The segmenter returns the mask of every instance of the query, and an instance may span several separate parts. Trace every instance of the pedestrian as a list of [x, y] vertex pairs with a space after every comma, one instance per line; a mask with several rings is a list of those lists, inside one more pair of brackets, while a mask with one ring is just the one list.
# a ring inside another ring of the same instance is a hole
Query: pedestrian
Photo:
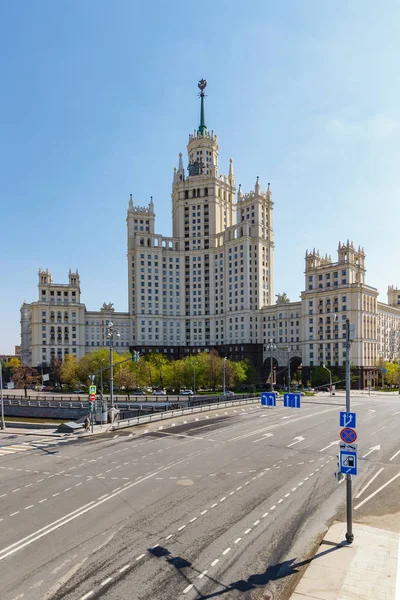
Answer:
[[85, 420], [85, 429], [86, 431], [90, 431], [90, 415], [87, 415], [86, 419]]

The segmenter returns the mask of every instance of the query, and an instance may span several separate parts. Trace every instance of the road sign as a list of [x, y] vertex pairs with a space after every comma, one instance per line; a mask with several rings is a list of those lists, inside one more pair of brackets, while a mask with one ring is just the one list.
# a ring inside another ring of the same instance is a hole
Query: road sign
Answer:
[[355, 428], [356, 426], [356, 413], [352, 412], [342, 412], [341, 410], [340, 415], [340, 426], [343, 427], [348, 427]]
[[350, 475], [357, 475], [357, 452], [341, 451], [340, 454], [340, 472]]
[[344, 442], [340, 442], [340, 451], [358, 452], [358, 444], [354, 443], [352, 444], [348, 444]]
[[343, 442], [350, 443], [350, 444], [356, 441], [357, 437], [357, 434], [355, 430], [351, 428], [347, 427], [346, 427], [341, 430], [340, 434], [340, 438], [341, 438]]
[[261, 395], [261, 405], [264, 406], [276, 406], [276, 393], [274, 392], [263, 392]]
[[371, 386], [371, 379], [367, 379], [367, 385], [368, 387]]
[[91, 393], [89, 397], [90, 401], [90, 402], [94, 402], [96, 399], [96, 395]]
[[295, 408], [300, 408], [300, 399], [301, 397], [299, 393], [285, 393], [284, 396], [284, 407]]
[[96, 394], [96, 386], [94, 385], [90, 385], [89, 388], [89, 392], [92, 396], [92, 394]]
[[384, 373], [388, 372], [387, 371], [387, 369], [383, 368], [382, 371]]

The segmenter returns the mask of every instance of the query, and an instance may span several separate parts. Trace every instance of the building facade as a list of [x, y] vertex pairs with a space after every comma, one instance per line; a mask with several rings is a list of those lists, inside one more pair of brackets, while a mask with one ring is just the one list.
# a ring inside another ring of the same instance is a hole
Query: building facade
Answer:
[[362, 371], [363, 380], [371, 376], [381, 358], [394, 359], [399, 355], [400, 315], [400, 291], [390, 286], [387, 305], [377, 301], [378, 291], [365, 283], [365, 252], [351, 243], [339, 243], [337, 262], [315, 250], [306, 253], [305, 285], [299, 301], [291, 303], [284, 293], [274, 302], [273, 277], [274, 271], [273, 203], [270, 183], [263, 192], [258, 175], [253, 190], [247, 193], [236, 187], [233, 162], [229, 161], [227, 174], [221, 173], [219, 167], [219, 145], [217, 136], [205, 123], [205, 80], [200, 83], [200, 125], [189, 137], [185, 170], [183, 155], [179, 153], [178, 164], [173, 173], [171, 201], [172, 205], [172, 237], [165, 237], [156, 231], [154, 199], [146, 205], [137, 205], [130, 195], [127, 213], [128, 311], [116, 313], [112, 304], [104, 303], [100, 311], [88, 311], [80, 299], [80, 281], [78, 271], [69, 273], [68, 284], [54, 284], [48, 270], [39, 272], [39, 297], [36, 302], [23, 304], [21, 310], [21, 356], [23, 362], [35, 366], [72, 354], [79, 358], [86, 353], [108, 345], [106, 329], [111, 319], [121, 334], [115, 345], [117, 351], [163, 352], [172, 358], [179, 358], [193, 352], [215, 350], [235, 360], [249, 359], [256, 365], [263, 377], [268, 373], [267, 361], [272, 357], [275, 366], [284, 368], [290, 358], [307, 370], [321, 364], [341, 368], [344, 364], [345, 350], [343, 337], [346, 318], [355, 324], [356, 335], [351, 350], [351, 362]]

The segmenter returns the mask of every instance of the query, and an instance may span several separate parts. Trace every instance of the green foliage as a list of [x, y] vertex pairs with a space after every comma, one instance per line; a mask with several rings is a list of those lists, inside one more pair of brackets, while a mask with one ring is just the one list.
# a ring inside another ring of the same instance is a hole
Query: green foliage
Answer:
[[325, 368], [321, 366], [318, 366], [313, 368], [312, 376], [313, 386], [314, 388], [323, 385], [329, 385], [330, 379], [329, 373], [328, 372]]

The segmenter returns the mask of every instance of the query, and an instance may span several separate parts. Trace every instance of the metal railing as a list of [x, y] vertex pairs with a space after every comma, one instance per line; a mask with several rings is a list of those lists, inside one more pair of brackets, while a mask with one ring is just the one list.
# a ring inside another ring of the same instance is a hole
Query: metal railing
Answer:
[[221, 402], [199, 406], [194, 406], [186, 408], [170, 410], [168, 411], [155, 413], [139, 417], [133, 417], [121, 420], [112, 424], [111, 430], [115, 430], [142, 424], [149, 423], [178, 416], [183, 416], [187, 414], [193, 414], [221, 408], [233, 407], [239, 405], [260, 403], [260, 396], [255, 397]]

